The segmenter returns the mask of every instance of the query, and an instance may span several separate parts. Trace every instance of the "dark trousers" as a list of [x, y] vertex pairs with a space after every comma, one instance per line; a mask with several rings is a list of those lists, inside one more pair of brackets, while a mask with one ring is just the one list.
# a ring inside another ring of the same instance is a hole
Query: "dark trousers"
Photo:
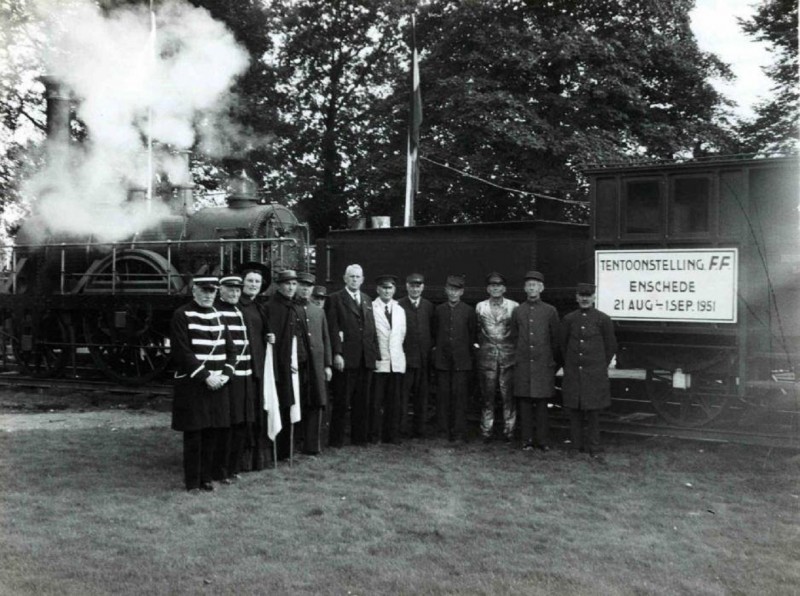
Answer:
[[185, 485], [187, 490], [199, 487], [201, 483], [212, 481], [212, 471], [217, 433], [216, 429], [208, 428], [194, 431], [183, 431], [183, 462]]
[[212, 478], [217, 481], [225, 479], [229, 477], [229, 460], [232, 435], [231, 427], [214, 429], [216, 437], [212, 465]]
[[267, 414], [261, 409], [260, 404], [255, 413], [255, 421], [252, 425], [248, 425], [246, 439], [243, 453], [241, 458], [241, 462], [240, 470], [246, 472], [263, 470], [268, 464], [271, 458], [271, 443], [268, 438], [266, 430], [267, 428]]
[[400, 441], [400, 415], [402, 383], [404, 375], [400, 373], [374, 373], [373, 378], [373, 398], [370, 435], [371, 442], [377, 442], [378, 438], [388, 443], [395, 443]]
[[[567, 408], [569, 413], [571, 434], [572, 448], [582, 450], [587, 449], [591, 453], [598, 451], [600, 447], [599, 410], [583, 410]], [[584, 432], [583, 423], [584, 417], [586, 420], [586, 429]]]
[[300, 424], [302, 428], [303, 442], [303, 453], [310, 454], [317, 454], [321, 452], [321, 440], [323, 421], [325, 412], [324, 408], [308, 408], [302, 412], [302, 416]]
[[450, 440], [464, 439], [466, 435], [466, 408], [468, 396], [468, 381], [472, 371], [446, 371], [438, 370], [437, 375], [437, 421], [440, 432], [447, 435]]
[[250, 430], [248, 422], [231, 426], [230, 439], [230, 447], [228, 463], [228, 473], [230, 477], [242, 471], [242, 461]]
[[[520, 418], [521, 432], [521, 437], [523, 445], [535, 444], [541, 446], [547, 446], [549, 443], [549, 427], [548, 398], [543, 398], [518, 397], [518, 410]], [[534, 425], [535, 427], [535, 442], [534, 439]]]
[[[402, 402], [400, 409], [400, 432], [407, 436], [424, 437], [427, 419], [428, 397], [428, 365], [415, 368], [407, 368], [406, 372], [403, 377]], [[413, 421], [409, 424], [409, 402], [413, 408]]]
[[370, 398], [372, 370], [362, 367], [346, 369], [342, 372], [335, 372], [333, 377], [334, 393], [332, 401], [330, 436], [330, 446], [338, 447], [343, 446], [348, 408], [350, 407], [351, 443], [355, 445], [362, 445], [367, 444], [369, 436]]
[[275, 438], [275, 451], [278, 461], [289, 459], [292, 445], [292, 427], [290, 413], [290, 407], [279, 406], [279, 412], [281, 419], [281, 430]]

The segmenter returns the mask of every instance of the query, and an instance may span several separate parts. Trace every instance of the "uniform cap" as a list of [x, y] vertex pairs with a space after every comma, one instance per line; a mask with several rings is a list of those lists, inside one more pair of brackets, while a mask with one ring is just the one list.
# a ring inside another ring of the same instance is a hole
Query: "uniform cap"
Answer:
[[577, 294], [584, 295], [593, 295], [596, 290], [596, 285], [589, 283], [582, 283], [577, 283]]
[[412, 273], [406, 277], [406, 282], [410, 284], [424, 284], [424, 275], [417, 273]]
[[396, 276], [389, 274], [384, 274], [376, 277], [376, 285], [380, 287], [386, 287], [391, 284], [396, 287], [398, 279]]
[[277, 276], [276, 281], [278, 283], [282, 283], [290, 281], [297, 280], [298, 276], [294, 270], [286, 269], [287, 270], [280, 271]]
[[537, 271], [528, 271], [525, 275], [524, 280], [536, 280], [544, 283], [544, 275]]
[[315, 297], [319, 298], [323, 298], [327, 297], [327, 290], [325, 286], [322, 286], [318, 285], [313, 287], [312, 296]]
[[219, 279], [215, 276], [197, 276], [193, 278], [193, 284], [198, 287], [206, 289], [217, 289], [219, 285]]
[[306, 272], [297, 272], [297, 278], [298, 282], [305, 285], [309, 285], [314, 286], [316, 279], [314, 275], [310, 273]]
[[449, 275], [446, 279], [446, 285], [451, 286], [457, 288], [463, 288], [465, 285], [465, 277], [462, 275]]
[[505, 277], [501, 274], [497, 272], [493, 272], [486, 276], [486, 285], [495, 284], [505, 284], [506, 282]]
[[228, 275], [220, 278], [219, 282], [221, 286], [232, 287], [236, 287], [240, 288], [243, 287], [243, 281], [241, 276], [235, 275]]

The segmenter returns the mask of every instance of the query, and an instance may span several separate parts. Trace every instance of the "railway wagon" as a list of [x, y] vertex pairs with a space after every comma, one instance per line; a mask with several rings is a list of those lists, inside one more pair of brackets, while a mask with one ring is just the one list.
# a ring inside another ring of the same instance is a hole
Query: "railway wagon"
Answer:
[[693, 427], [715, 420], [731, 402], [755, 400], [762, 403], [787, 393], [797, 399], [796, 373], [800, 356], [800, 234], [798, 158], [742, 159], [727, 158], [676, 164], [597, 166], [584, 170], [589, 180], [592, 208], [591, 229], [599, 307], [614, 319], [619, 345], [617, 367], [646, 370], [646, 390], [657, 412], [670, 423]]
[[497, 271], [507, 277], [507, 296], [518, 301], [524, 301], [523, 278], [526, 271], [539, 270], [544, 273], [546, 280], [544, 298], [553, 304], [563, 313], [574, 307], [574, 289], [576, 284], [591, 275], [592, 257], [587, 241], [588, 229], [586, 224], [534, 220], [494, 223], [453, 224], [332, 231], [317, 242], [316, 261], [317, 280], [335, 290], [343, 287], [343, 274], [348, 264], [358, 263], [365, 269], [364, 291], [375, 296], [375, 277], [380, 274], [394, 274], [400, 278], [399, 296], [403, 294], [404, 278], [412, 272], [422, 273], [426, 280], [425, 296], [436, 303], [445, 301], [444, 282], [449, 274], [465, 275], [466, 283], [463, 299], [473, 305], [487, 297], [485, 279], [490, 272]]

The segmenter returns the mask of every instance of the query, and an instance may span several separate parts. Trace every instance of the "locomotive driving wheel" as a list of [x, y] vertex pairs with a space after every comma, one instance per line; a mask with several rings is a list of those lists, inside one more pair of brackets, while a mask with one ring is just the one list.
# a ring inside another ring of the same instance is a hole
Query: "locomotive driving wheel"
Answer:
[[83, 321], [84, 336], [88, 344], [90, 353], [98, 369], [111, 379], [124, 384], [139, 385], [149, 382], [164, 371], [169, 361], [168, 320], [167, 315], [159, 315], [149, 304], [127, 304], [110, 310], [92, 311], [84, 314]]
[[673, 383], [673, 374], [671, 370], [647, 370], [646, 384], [647, 392], [653, 406], [662, 419], [673, 425], [687, 427], [698, 427], [709, 423], [720, 416], [735, 393], [733, 379], [722, 374], [702, 372], [692, 374], [688, 388], [674, 388]]
[[23, 372], [37, 378], [58, 377], [62, 372], [69, 358], [71, 336], [68, 326], [58, 314], [52, 311], [47, 311], [40, 315], [34, 312], [27, 312], [13, 318], [11, 342], [14, 358]]

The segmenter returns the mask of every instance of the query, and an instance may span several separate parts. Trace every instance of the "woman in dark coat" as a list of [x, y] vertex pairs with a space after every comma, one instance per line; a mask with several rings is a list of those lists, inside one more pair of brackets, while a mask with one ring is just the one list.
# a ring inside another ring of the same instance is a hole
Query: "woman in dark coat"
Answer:
[[594, 308], [595, 288], [592, 284], [580, 283], [578, 287], [576, 298], [580, 308], [566, 315], [562, 321], [560, 341], [565, 360], [562, 393], [564, 407], [568, 409], [571, 425], [572, 447], [582, 451], [584, 447], [583, 418], [585, 413], [588, 424], [587, 442], [590, 455], [596, 455], [600, 450], [599, 425], [599, 410], [608, 407], [611, 401], [608, 374], [608, 368], [617, 348], [612, 322], [609, 316]]

